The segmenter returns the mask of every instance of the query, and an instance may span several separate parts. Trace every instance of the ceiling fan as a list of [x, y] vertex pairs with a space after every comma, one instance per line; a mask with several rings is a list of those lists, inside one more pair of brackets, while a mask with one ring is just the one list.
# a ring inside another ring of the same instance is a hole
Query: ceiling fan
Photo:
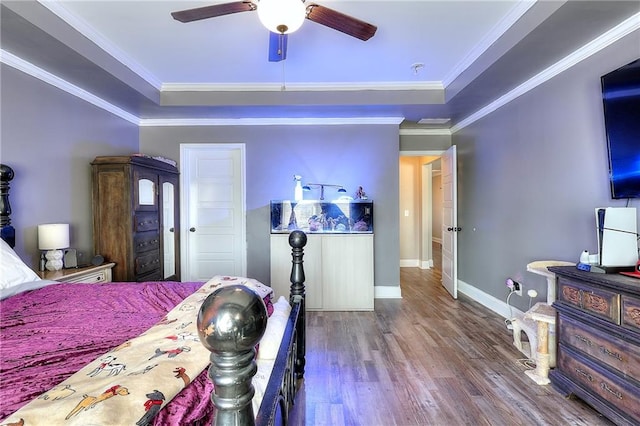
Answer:
[[269, 60], [276, 62], [286, 58], [287, 35], [297, 30], [306, 19], [331, 28], [364, 41], [368, 40], [375, 34], [377, 27], [371, 24], [329, 8], [313, 3], [306, 4], [304, 0], [255, 0], [251, 1], [239, 1], [231, 2], [173, 12], [171, 14], [174, 19], [184, 23], [237, 13], [257, 10], [261, 22], [271, 33], [269, 47]]

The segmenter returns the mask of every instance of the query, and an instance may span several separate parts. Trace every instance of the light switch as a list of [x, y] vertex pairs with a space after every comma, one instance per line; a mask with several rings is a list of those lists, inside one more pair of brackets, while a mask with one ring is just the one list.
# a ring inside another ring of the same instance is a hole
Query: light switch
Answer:
[[404, 216], [407, 217], [409, 216], [409, 210], [405, 210], [404, 212]]

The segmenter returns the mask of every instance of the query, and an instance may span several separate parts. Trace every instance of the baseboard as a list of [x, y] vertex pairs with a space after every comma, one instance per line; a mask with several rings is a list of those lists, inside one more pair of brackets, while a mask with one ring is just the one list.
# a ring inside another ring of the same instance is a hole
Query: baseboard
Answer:
[[437, 243], [441, 245], [442, 245], [442, 239], [440, 238], [433, 237], [432, 240], [433, 243]]
[[400, 260], [400, 267], [418, 267], [421, 269], [430, 269], [434, 266], [433, 261], [434, 260], [421, 261], [417, 259], [403, 259], [405, 260]]
[[[519, 315], [525, 314], [517, 308], [509, 306], [506, 302], [496, 298], [480, 290], [461, 280], [458, 280], [458, 291], [491, 310], [504, 318], [512, 318]], [[374, 298], [379, 299], [402, 299], [401, 286], [374, 286]]]
[[433, 259], [429, 259], [431, 260], [422, 261], [420, 267], [422, 269], [430, 269], [435, 266], [434, 265]]
[[402, 298], [401, 294], [401, 290], [400, 286], [374, 286], [374, 298], [379, 299], [400, 299]]
[[518, 315], [523, 315], [524, 313], [515, 307], [511, 307], [504, 301], [494, 297], [461, 280], [458, 280], [458, 291], [491, 310], [504, 318], [512, 318]]

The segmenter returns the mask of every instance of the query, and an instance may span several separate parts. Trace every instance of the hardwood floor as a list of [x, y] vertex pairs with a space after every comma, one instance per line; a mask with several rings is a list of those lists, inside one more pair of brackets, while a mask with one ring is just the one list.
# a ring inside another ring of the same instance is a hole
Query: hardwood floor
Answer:
[[523, 357], [512, 344], [512, 338], [501, 317], [463, 295], [454, 301], [441, 285], [439, 269], [401, 268], [400, 278], [403, 300], [376, 299], [374, 312], [308, 312], [307, 317], [307, 355], [305, 378], [289, 420], [291, 425], [357, 425], [376, 426], [399, 425], [613, 425], [577, 398], [565, 398], [550, 386], [538, 386], [523, 372], [527, 369], [518, 360]]

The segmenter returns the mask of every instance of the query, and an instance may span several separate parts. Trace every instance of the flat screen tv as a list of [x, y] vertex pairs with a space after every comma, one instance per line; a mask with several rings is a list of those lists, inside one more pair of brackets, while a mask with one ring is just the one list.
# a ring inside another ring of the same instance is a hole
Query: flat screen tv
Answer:
[[604, 119], [607, 139], [611, 193], [613, 199], [640, 198], [640, 58], [601, 77], [602, 92], [604, 108]]

